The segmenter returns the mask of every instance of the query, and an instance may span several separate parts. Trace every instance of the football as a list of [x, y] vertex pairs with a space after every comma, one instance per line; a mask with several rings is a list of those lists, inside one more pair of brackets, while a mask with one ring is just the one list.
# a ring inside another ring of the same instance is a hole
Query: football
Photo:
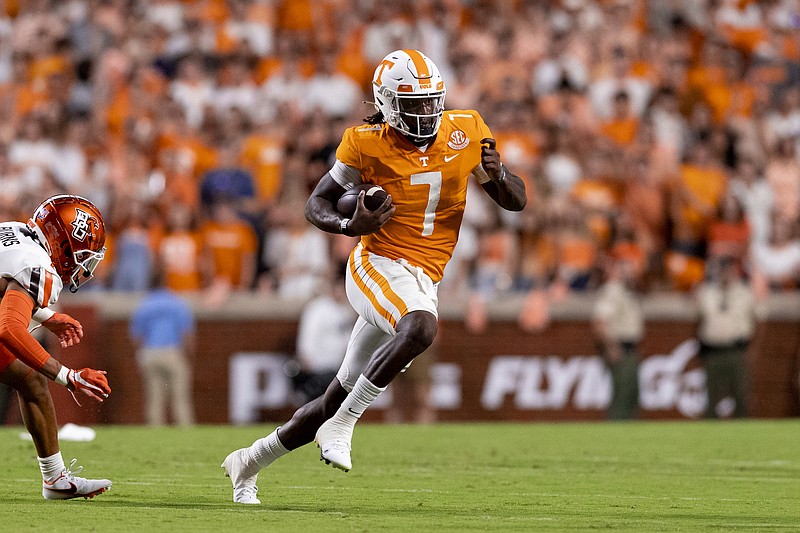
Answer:
[[365, 183], [347, 190], [340, 198], [337, 203], [337, 209], [339, 213], [346, 217], [352, 217], [356, 209], [359, 194], [362, 190], [365, 191], [364, 203], [366, 208], [373, 211], [382, 205], [387, 196], [386, 191], [380, 186], [368, 183]]

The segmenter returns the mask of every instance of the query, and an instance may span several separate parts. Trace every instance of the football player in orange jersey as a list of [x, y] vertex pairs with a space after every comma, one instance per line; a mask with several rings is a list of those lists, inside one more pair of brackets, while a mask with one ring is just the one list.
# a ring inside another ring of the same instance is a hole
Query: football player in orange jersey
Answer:
[[[526, 205], [525, 183], [502, 164], [490, 131], [476, 110], [444, 110], [445, 85], [435, 64], [418, 50], [398, 50], [386, 56], [377, 67], [372, 81], [377, 113], [366, 120], [367, 124], [345, 130], [334, 166], [320, 181], [306, 205], [306, 218], [324, 231], [362, 237], [350, 257], [346, 285], [348, 299], [359, 315], [341, 368], [324, 395], [298, 409], [290, 421], [251, 446], [232, 452], [222, 464], [234, 487], [234, 502], [257, 504], [257, 473], [281, 456], [315, 439], [324, 461], [347, 472], [351, 467], [350, 444], [355, 423], [386, 386], [432, 343], [437, 331], [437, 286], [456, 243], [464, 209], [468, 179], [473, 175], [493, 200], [504, 209], [519, 211]], [[338, 198], [348, 189], [365, 182], [381, 185], [390, 195], [376, 211], [366, 210], [361, 191], [353, 218], [343, 217], [336, 209]]]
[[92, 480], [75, 476], [71, 470], [75, 460], [66, 468], [59, 447], [56, 415], [46, 378], [65, 386], [72, 392], [102, 402], [111, 391], [104, 372], [88, 368], [73, 370], [63, 365], [49, 354], [27, 330], [32, 318], [57, 335], [63, 348], [77, 344], [83, 335], [81, 324], [67, 315], [53, 311], [48, 307], [56, 302], [64, 284], [73, 292], [92, 278], [93, 272], [104, 255], [105, 230], [102, 216], [94, 205], [84, 198], [68, 195], [56, 195], [41, 203], [27, 224], [20, 222], [0, 222], [0, 346], [0, 381], [18, 392], [23, 421], [34, 442], [43, 479], [43, 497], [50, 500], [93, 497], [109, 489], [112, 482], [106, 479]]

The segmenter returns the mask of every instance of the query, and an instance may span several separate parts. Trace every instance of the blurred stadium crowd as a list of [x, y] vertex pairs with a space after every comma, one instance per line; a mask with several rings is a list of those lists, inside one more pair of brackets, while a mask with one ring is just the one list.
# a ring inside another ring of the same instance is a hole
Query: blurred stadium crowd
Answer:
[[480, 110], [495, 135], [505, 163], [528, 182], [530, 205], [522, 214], [501, 213], [478, 191], [470, 195], [461, 239], [440, 291], [489, 299], [510, 293], [542, 294], [545, 299], [598, 287], [609, 259], [623, 259], [635, 268], [643, 289], [689, 291], [702, 281], [713, 256], [735, 257], [763, 291], [797, 289], [800, 277], [800, 3], [796, 0], [749, 1], [745, 0], [460, 0], [0, 0], [0, 219], [26, 220], [40, 199], [61, 191], [85, 195], [103, 209], [110, 226], [109, 255], [97, 287], [116, 290], [144, 290], [155, 265], [162, 264], [173, 289], [207, 291], [209, 302], [221, 301], [231, 289], [271, 292], [286, 298], [307, 298], [332, 278], [354, 243], [349, 237], [325, 235], [303, 220], [303, 205], [310, 190], [329, 168], [343, 130], [372, 113], [370, 81], [374, 67], [389, 50], [414, 47], [424, 51], [439, 65], [447, 84], [447, 108]]

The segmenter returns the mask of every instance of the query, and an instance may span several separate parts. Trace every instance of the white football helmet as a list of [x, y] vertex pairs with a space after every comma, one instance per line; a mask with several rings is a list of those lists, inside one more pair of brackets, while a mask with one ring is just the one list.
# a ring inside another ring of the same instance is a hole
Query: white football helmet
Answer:
[[382, 113], [388, 124], [403, 134], [415, 140], [425, 140], [435, 136], [439, 128], [444, 111], [445, 85], [438, 68], [429, 58], [417, 50], [407, 49], [392, 52], [383, 59], [376, 69], [373, 79], [373, 90], [376, 108]]

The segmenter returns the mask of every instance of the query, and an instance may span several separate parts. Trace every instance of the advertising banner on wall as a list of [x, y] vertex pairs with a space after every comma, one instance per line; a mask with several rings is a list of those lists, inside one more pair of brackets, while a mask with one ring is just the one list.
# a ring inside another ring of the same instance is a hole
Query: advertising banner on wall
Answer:
[[[537, 412], [550, 412], [564, 416], [601, 417], [608, 407], [611, 398], [612, 384], [610, 374], [602, 358], [596, 355], [555, 356], [551, 355], [501, 355], [491, 356], [482, 379], [471, 381], [481, 386], [478, 390], [464, 383], [462, 376], [475, 372], [468, 361], [434, 363], [429, 369], [430, 388], [427, 401], [445, 419], [495, 419], [511, 412], [518, 416], [528, 413], [533, 418]], [[695, 364], [698, 342], [691, 339], [680, 343], [671, 353], [651, 355], [643, 358], [639, 366], [639, 404], [644, 418], [650, 413], [673, 414], [689, 418], [699, 418], [706, 410], [705, 370]], [[283, 370], [289, 355], [263, 352], [240, 352], [229, 358], [229, 420], [236, 424], [259, 422], [265, 413], [292, 408], [295, 404], [290, 376]], [[371, 409], [376, 410], [386, 409], [398, 400], [391, 387]], [[479, 411], [464, 411], [470, 404], [465, 398], [478, 398]]]
[[[440, 421], [560, 420], [604, 420], [611, 396], [611, 377], [595, 343], [587, 320], [558, 320], [538, 334], [527, 333], [511, 321], [490, 322], [483, 333], [468, 332], [462, 320], [443, 320], [435, 346], [412, 366], [423, 379], [424, 392]], [[247, 423], [265, 421], [282, 422], [300, 404], [284, 365], [294, 354], [297, 320], [201, 319], [198, 326], [198, 349], [193, 361], [193, 387], [196, 416], [199, 423]], [[639, 418], [649, 419], [689, 419], [703, 416], [706, 409], [705, 371], [697, 352], [694, 321], [648, 321], [645, 337], [638, 350]], [[800, 416], [798, 385], [798, 352], [800, 329], [795, 322], [761, 322], [747, 353], [747, 414], [756, 417]], [[107, 369], [114, 393], [100, 408], [99, 421], [109, 423], [142, 423], [144, 410], [141, 380], [127, 332], [127, 320], [106, 321], [97, 335], [97, 367]], [[410, 405], [407, 383], [395, 382], [364, 417], [374, 421], [390, 419], [391, 407]], [[730, 412], [730, 405], [722, 405], [721, 413]]]

